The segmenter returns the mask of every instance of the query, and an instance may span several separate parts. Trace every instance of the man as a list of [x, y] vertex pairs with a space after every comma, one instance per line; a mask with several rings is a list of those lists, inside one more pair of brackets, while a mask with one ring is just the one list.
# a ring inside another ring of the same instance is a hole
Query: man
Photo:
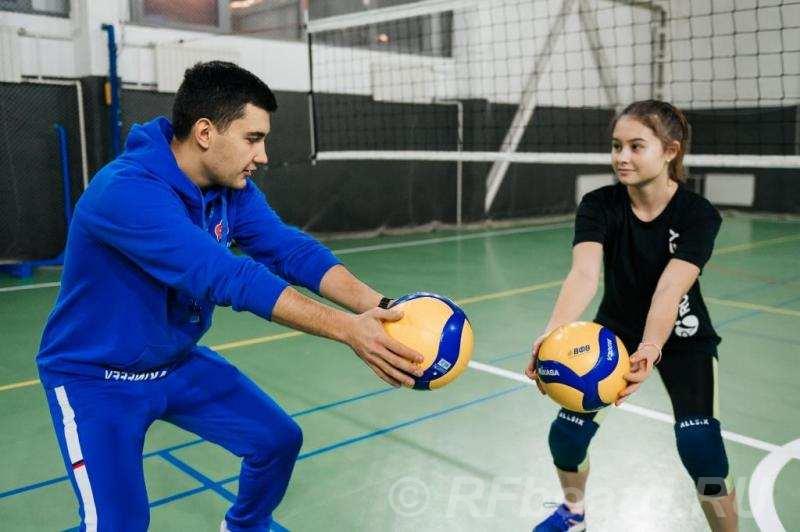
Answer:
[[[284, 225], [249, 178], [258, 165], [267, 163], [265, 143], [277, 104], [271, 90], [253, 74], [228, 62], [199, 63], [187, 71], [175, 99], [172, 124], [163, 117], [131, 129], [125, 152], [98, 172], [78, 203], [69, 233], [60, 294], [44, 331], [37, 362], [65, 464], [79, 503], [82, 530], [143, 531], [149, 524], [149, 509], [143, 476], [142, 451], [146, 430], [158, 418], [215, 442], [242, 458], [238, 497], [226, 515], [221, 530], [268, 530], [272, 513], [284, 495], [302, 440], [300, 428], [272, 399], [220, 355], [196, 343], [209, 328], [214, 307], [219, 304], [247, 311], [296, 329], [348, 344], [381, 379], [395, 386], [413, 384], [410, 374], [419, 374], [420, 355], [387, 336], [380, 321], [400, 319], [400, 312], [384, 309], [388, 300], [349, 273], [329, 250], [301, 231]], [[288, 285], [302, 285], [357, 313], [352, 314], [318, 303]], [[235, 256], [228, 248], [233, 240], [248, 256]]]

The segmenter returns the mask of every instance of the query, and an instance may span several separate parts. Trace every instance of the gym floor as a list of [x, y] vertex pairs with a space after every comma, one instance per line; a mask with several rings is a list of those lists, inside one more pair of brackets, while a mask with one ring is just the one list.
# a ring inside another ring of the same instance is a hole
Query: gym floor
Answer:
[[[360, 277], [391, 296], [425, 289], [447, 295], [462, 304], [476, 330], [474, 366], [448, 387], [431, 393], [385, 387], [347, 347], [261, 321], [252, 315], [219, 308], [205, 341], [252, 377], [292, 415], [303, 428], [305, 440], [287, 495], [274, 515], [281, 529], [361, 531], [396, 530], [525, 531], [552, 510], [546, 504], [561, 497], [548, 452], [547, 433], [557, 407], [521, 377], [531, 341], [543, 328], [570, 262], [571, 222], [542, 225], [331, 242], [346, 265]], [[721, 416], [741, 510], [741, 530], [800, 530], [800, 392], [800, 365], [796, 355], [800, 342], [800, 221], [726, 214], [715, 252], [701, 279], [704, 295], [721, 337], [719, 375]], [[76, 503], [61, 460], [34, 361], [41, 330], [57, 294], [58, 270], [42, 270], [31, 280], [0, 279], [0, 441], [0, 513], [4, 530], [65, 530], [77, 525]], [[586, 517], [593, 531], [687, 531], [707, 529], [691, 484], [676, 454], [668, 397], [656, 375], [621, 408], [611, 409], [592, 445]], [[165, 423], [156, 423], [147, 435], [144, 464], [151, 508], [151, 531], [215, 531], [237, 489], [238, 460], [222, 449]]]

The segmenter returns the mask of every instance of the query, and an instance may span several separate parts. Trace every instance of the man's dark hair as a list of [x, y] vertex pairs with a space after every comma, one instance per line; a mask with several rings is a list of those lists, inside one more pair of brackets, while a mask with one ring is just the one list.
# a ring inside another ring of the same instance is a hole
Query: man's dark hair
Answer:
[[172, 122], [174, 136], [179, 139], [186, 139], [196, 121], [202, 118], [208, 118], [218, 130], [223, 131], [235, 120], [243, 116], [245, 107], [248, 103], [272, 113], [278, 108], [275, 96], [266, 84], [252, 73], [230, 62], [218, 61], [212, 61], [196, 64], [186, 71], [173, 103]]

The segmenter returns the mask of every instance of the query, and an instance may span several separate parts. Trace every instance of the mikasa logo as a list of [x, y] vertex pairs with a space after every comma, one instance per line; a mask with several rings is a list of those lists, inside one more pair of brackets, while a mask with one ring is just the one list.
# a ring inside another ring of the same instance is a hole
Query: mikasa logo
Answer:
[[558, 376], [560, 375], [557, 369], [546, 369], [540, 368], [538, 371], [539, 375], [550, 376]]
[[607, 352], [606, 356], [608, 361], [612, 361], [614, 357], [613, 343], [611, 339], [609, 337], [607, 340]]

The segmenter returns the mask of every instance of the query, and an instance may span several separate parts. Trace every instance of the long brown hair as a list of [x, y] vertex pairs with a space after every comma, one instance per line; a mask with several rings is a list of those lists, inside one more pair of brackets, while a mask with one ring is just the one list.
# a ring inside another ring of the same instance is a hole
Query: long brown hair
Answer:
[[612, 132], [618, 120], [624, 117], [630, 117], [635, 119], [651, 129], [661, 141], [664, 149], [674, 141], [679, 142], [679, 148], [676, 155], [669, 164], [668, 173], [670, 179], [680, 183], [685, 182], [687, 177], [683, 162], [683, 158], [689, 149], [691, 137], [691, 128], [683, 112], [678, 108], [667, 102], [656, 100], [644, 100], [635, 102], [629, 105], [612, 120], [611, 127]]

